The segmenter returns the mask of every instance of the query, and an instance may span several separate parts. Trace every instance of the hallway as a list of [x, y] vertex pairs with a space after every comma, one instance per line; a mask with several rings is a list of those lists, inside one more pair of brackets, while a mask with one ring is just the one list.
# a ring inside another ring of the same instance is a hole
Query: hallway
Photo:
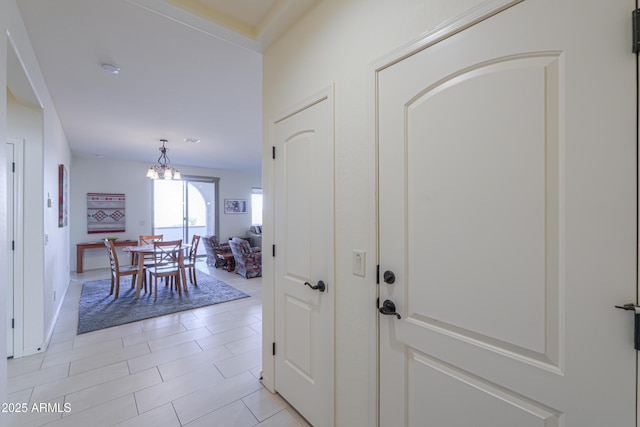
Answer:
[[30, 410], [34, 403], [51, 403], [50, 408], [60, 408], [55, 412], [31, 412], [24, 414], [1, 414], [10, 418], [8, 426], [138, 426], [171, 427], [178, 426], [201, 427], [208, 426], [251, 427], [256, 426], [293, 427], [309, 426], [284, 400], [268, 391], [260, 384], [261, 356], [262, 278], [247, 280], [236, 274], [210, 268], [203, 262], [198, 265], [199, 269], [249, 294], [251, 298], [191, 310], [76, 336], [79, 299], [83, 281], [108, 278], [108, 270], [94, 270], [79, 274], [72, 273], [71, 282], [48, 349], [45, 353], [8, 361], [8, 384], [9, 402], [26, 404]]

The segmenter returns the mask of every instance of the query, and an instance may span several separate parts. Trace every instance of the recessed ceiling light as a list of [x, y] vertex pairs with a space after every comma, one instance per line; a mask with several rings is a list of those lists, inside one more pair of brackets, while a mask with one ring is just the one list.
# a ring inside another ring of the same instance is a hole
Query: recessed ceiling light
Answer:
[[184, 142], [189, 142], [194, 144], [198, 144], [200, 141], [200, 139], [196, 138], [184, 138]]
[[121, 69], [117, 66], [112, 64], [106, 63], [102, 63], [101, 66], [102, 69], [106, 72], [113, 74], [119, 74], [120, 70]]

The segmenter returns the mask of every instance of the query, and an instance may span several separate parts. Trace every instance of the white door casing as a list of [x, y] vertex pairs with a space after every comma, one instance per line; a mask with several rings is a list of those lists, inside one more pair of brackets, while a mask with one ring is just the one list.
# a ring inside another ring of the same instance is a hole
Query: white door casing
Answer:
[[632, 317], [613, 306], [636, 301], [636, 151], [635, 58], [630, 52], [630, 14], [635, 5], [631, 0], [600, 2], [529, 0], [522, 1], [490, 1], [427, 36], [418, 50], [398, 53], [377, 69], [379, 216], [380, 269], [395, 272], [395, 284], [380, 283], [380, 302], [393, 301], [401, 318], [380, 315], [380, 426], [536, 426], [609, 427], [635, 425], [636, 357], [633, 347]]
[[6, 294], [7, 312], [7, 357], [12, 357], [14, 354], [14, 329], [13, 325], [14, 313], [14, 247], [15, 237], [14, 233], [15, 229], [14, 224], [14, 197], [15, 191], [14, 176], [13, 169], [15, 154], [14, 155], [15, 147], [12, 142], [6, 142], [7, 174], [7, 186], [6, 190], [7, 208], [7, 252], [8, 256], [7, 265], [6, 285], [7, 289]]
[[[333, 87], [310, 98], [275, 122], [273, 129], [275, 152], [274, 198], [275, 284], [275, 390], [280, 394], [315, 427], [333, 426], [334, 420], [334, 244]], [[325, 290], [312, 289], [324, 282]]]
[[23, 353], [23, 266], [24, 259], [23, 252], [23, 241], [22, 220], [24, 212], [22, 207], [23, 193], [23, 162], [24, 140], [11, 138], [6, 140], [7, 162], [7, 251], [9, 258], [7, 262], [7, 278], [6, 282], [7, 292], [7, 356], [22, 357]]

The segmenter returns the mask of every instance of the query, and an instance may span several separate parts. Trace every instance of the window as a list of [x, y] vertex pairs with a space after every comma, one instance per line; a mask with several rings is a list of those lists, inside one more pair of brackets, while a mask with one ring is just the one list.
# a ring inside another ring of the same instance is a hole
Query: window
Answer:
[[252, 225], [262, 225], [262, 213], [263, 199], [262, 188], [252, 188], [251, 203]]
[[[189, 244], [194, 234], [200, 235], [215, 234], [218, 228], [218, 215], [216, 201], [218, 178], [198, 177], [191, 177], [183, 176], [183, 180], [163, 180], [159, 179], [153, 181], [153, 234], [162, 234], [165, 240], [181, 239]], [[199, 245], [198, 250], [198, 255], [205, 255], [204, 245]]]

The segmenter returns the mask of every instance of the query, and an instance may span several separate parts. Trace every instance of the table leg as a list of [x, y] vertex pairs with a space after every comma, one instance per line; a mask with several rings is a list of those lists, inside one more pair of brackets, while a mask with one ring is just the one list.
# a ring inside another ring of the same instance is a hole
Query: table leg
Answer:
[[77, 246], [77, 267], [76, 272], [78, 273], [82, 273], [83, 271], [83, 254], [84, 248], [80, 246]]
[[140, 297], [140, 292], [142, 287], [143, 281], [144, 279], [145, 281], [144, 260], [144, 256], [140, 255], [139, 253], [137, 257], [138, 259], [138, 270], [136, 290], [136, 299]]
[[180, 254], [180, 267], [182, 279], [183, 287], [184, 291], [187, 291], [187, 286], [185, 269], [184, 264], [184, 254], [182, 251]]

